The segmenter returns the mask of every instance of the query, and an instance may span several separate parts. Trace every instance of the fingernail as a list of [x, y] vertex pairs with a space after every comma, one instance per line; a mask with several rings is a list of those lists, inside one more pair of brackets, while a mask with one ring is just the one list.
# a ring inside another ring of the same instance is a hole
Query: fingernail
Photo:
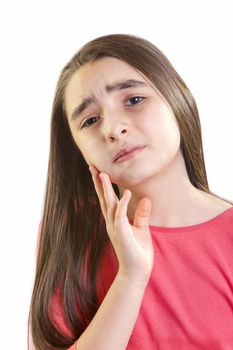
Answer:
[[146, 198], [144, 198], [144, 200], [143, 204], [144, 210], [149, 210], [151, 206], [151, 202], [150, 199]]
[[93, 176], [97, 176], [99, 172], [98, 171], [94, 166], [90, 165], [89, 168], [90, 171]]
[[106, 175], [102, 172], [100, 172], [99, 175], [100, 179], [103, 180], [104, 180], [105, 176]]

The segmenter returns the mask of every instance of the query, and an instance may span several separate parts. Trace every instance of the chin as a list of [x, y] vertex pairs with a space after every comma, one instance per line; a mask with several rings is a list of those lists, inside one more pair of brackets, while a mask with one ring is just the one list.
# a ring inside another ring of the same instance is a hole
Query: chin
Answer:
[[117, 185], [125, 188], [129, 188], [133, 186], [135, 186], [139, 184], [144, 180], [145, 180], [145, 177], [141, 178], [135, 174], [135, 176], [122, 176], [117, 178], [115, 177], [110, 177], [111, 182]]

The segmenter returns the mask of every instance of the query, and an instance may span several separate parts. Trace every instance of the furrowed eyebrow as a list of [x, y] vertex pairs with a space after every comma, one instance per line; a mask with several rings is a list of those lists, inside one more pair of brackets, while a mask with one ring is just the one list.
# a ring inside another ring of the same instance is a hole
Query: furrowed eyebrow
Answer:
[[107, 85], [105, 88], [105, 90], [109, 93], [113, 91], [126, 89], [128, 88], [142, 86], [146, 86], [148, 85], [144, 82], [132, 79], [128, 79], [130, 80], [121, 81], [111, 85]]
[[73, 112], [72, 111], [71, 119], [72, 121], [78, 118], [83, 111], [91, 104], [95, 102], [95, 100], [94, 96], [89, 96], [91, 97], [84, 98], [80, 105], [76, 107], [75, 108]]
[[[117, 82], [111, 85], [107, 85], [105, 88], [106, 92], [110, 93], [114, 91], [117, 91], [126, 89], [134, 87], [144, 87], [149, 85], [145, 83], [145, 82], [133, 79], [128, 79], [130, 80], [126, 80], [118, 82]], [[72, 121], [78, 118], [83, 111], [91, 104], [96, 102], [96, 99], [93, 95], [83, 99], [81, 103], [76, 107], [72, 113], [71, 118]]]

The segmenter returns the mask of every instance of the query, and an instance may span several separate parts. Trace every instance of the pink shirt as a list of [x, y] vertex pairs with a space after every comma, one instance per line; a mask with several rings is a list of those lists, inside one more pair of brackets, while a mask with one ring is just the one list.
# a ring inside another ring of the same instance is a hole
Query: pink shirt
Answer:
[[[128, 344], [127, 350], [205, 350], [233, 350], [233, 206], [209, 221], [196, 225], [178, 228], [167, 228], [150, 226], [155, 252], [155, 261], [150, 280], [146, 289], [138, 317]], [[102, 301], [117, 273], [118, 265], [114, 250], [110, 248], [103, 264], [103, 271], [99, 279], [98, 290], [99, 300]], [[60, 307], [54, 304], [55, 315]], [[75, 344], [69, 350], [75, 350]], [[62, 324], [62, 314], [59, 320]]]

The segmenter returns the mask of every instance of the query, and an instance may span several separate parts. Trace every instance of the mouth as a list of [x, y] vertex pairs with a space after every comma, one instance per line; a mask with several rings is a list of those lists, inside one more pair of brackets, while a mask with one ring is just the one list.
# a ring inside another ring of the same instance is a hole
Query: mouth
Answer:
[[112, 162], [115, 163], [123, 161], [128, 159], [132, 157], [144, 149], [145, 146], [140, 145], [137, 145], [133, 146], [129, 146], [123, 149], [116, 154]]

